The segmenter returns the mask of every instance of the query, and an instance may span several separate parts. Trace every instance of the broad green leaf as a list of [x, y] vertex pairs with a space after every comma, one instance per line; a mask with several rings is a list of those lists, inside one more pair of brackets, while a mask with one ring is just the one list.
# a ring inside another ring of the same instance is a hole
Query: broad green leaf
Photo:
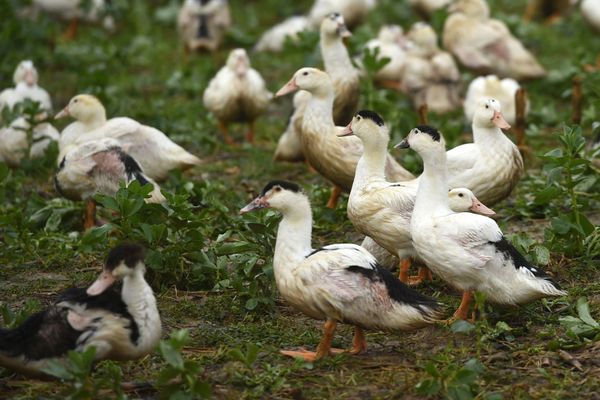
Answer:
[[577, 311], [580, 319], [587, 324], [591, 326], [596, 328], [600, 328], [600, 324], [592, 318], [589, 308], [589, 305], [586, 298], [580, 297], [577, 302]]
[[183, 358], [179, 352], [169, 344], [165, 342], [160, 342], [159, 346], [159, 350], [161, 354], [167, 363], [176, 368], [180, 370], [183, 368], [184, 362]]
[[455, 333], [467, 333], [475, 329], [475, 325], [468, 322], [464, 320], [456, 320], [451, 326], [451, 331]]

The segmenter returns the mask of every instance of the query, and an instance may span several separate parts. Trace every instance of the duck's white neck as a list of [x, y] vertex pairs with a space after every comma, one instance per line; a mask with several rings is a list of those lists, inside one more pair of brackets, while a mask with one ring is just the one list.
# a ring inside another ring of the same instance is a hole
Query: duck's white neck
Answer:
[[303, 259], [312, 251], [311, 241], [312, 229], [312, 213], [308, 199], [304, 196], [299, 196], [297, 201], [291, 209], [282, 212], [283, 216], [282, 220], [279, 225], [274, 257], [274, 268], [277, 279], [277, 274], [283, 272], [288, 269], [295, 263]]
[[328, 126], [331, 127], [335, 126], [333, 119], [333, 103], [334, 99], [333, 88], [329, 83], [328, 87], [318, 91], [312, 92], [306, 108], [303, 120], [303, 131], [306, 131], [314, 133], [319, 133], [323, 131], [332, 131], [323, 128]]
[[138, 265], [133, 274], [127, 276], [123, 279], [122, 294], [121, 296], [129, 311], [138, 326], [140, 336], [138, 342], [137, 347], [141, 347], [154, 346], [161, 336], [161, 322], [152, 288], [148, 284], [144, 278], [144, 274], [145, 268]]
[[412, 218], [417, 220], [425, 216], [430, 216], [447, 215], [453, 213], [450, 209], [448, 195], [448, 185], [446, 161], [446, 151], [442, 148], [423, 156], [424, 166], [424, 170], [420, 177]]
[[376, 141], [372, 142], [363, 142], [364, 151], [358, 162], [353, 183], [352, 190], [359, 189], [363, 187], [370, 182], [374, 180], [385, 180], [385, 167], [387, 151], [387, 141]]
[[353, 66], [346, 47], [340, 37], [333, 37], [323, 34], [322, 33], [320, 42], [321, 52], [323, 59], [325, 69], [329, 74], [334, 73], [337, 71], [342, 71], [353, 70]]
[[475, 123], [474, 122], [472, 126], [473, 134], [473, 142], [477, 145], [482, 149], [486, 149], [491, 151], [496, 150], [498, 145], [505, 143], [509, 141], [504, 134], [501, 129], [495, 126], [483, 126]]

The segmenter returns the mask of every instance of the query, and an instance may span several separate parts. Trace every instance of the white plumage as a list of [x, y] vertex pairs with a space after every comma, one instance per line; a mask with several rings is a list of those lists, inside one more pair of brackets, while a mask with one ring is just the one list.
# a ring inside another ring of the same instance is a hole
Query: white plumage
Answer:
[[588, 23], [591, 26], [598, 32], [600, 32], [600, 0], [581, 0], [580, 7], [581, 13], [584, 18]]
[[202, 49], [213, 51], [217, 50], [224, 38], [226, 32], [231, 25], [231, 20], [229, 6], [227, 0], [185, 0], [178, 14], [177, 25], [180, 36], [186, 48], [192, 51]]
[[[516, 103], [515, 96], [520, 87], [519, 83], [513, 79], [509, 78], [501, 79], [494, 75], [476, 77], [470, 84], [467, 91], [464, 102], [464, 113], [468, 121], [472, 121], [476, 108], [481, 100], [487, 98], [494, 98], [500, 102], [503, 114], [509, 124], [514, 124], [516, 120]], [[527, 101], [525, 112], [527, 114], [529, 110], [529, 101]]]
[[254, 50], [259, 51], [265, 51], [278, 52], [282, 51], [286, 38], [288, 38], [293, 41], [297, 39], [299, 33], [308, 29], [309, 25], [307, 16], [291, 16], [282, 22], [269, 29], [262, 34], [259, 40], [254, 47]]
[[349, 27], [355, 27], [365, 20], [370, 10], [374, 8], [377, 4], [377, 0], [316, 0], [308, 14], [309, 23], [313, 27], [318, 27], [326, 16], [334, 12], [340, 13], [344, 18]]

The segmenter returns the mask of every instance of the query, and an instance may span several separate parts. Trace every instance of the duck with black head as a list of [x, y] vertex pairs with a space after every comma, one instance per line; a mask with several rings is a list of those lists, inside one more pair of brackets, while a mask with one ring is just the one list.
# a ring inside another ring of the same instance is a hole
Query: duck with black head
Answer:
[[[31, 316], [15, 329], [0, 329], [0, 366], [30, 375], [42, 375], [50, 360], [64, 361], [69, 351], [84, 351], [91, 347], [95, 347], [95, 360], [111, 359], [116, 360], [127, 360], [138, 359], [152, 352], [160, 339], [162, 331], [161, 321], [152, 289], [145, 280], [144, 249], [139, 244], [123, 243], [112, 249], [109, 253], [101, 275], [89, 288], [74, 288], [61, 293], [55, 303], [48, 308]], [[120, 291], [113, 286], [116, 281], [123, 281]]]

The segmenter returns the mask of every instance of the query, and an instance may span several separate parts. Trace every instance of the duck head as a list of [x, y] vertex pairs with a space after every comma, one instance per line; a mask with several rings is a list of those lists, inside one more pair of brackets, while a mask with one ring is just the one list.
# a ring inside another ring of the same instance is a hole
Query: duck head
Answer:
[[472, 191], [466, 188], [457, 188], [449, 191], [448, 195], [449, 199], [450, 208], [457, 212], [466, 212], [468, 211], [490, 217], [497, 215], [494, 211], [486, 206], [476, 198]]
[[15, 71], [13, 77], [14, 82], [17, 86], [20, 83], [25, 83], [26, 85], [31, 87], [36, 85], [38, 80], [38, 73], [32, 61], [28, 60], [25, 60], [20, 62]]
[[138, 273], [144, 274], [145, 270], [144, 260], [145, 252], [143, 247], [137, 244], [131, 243], [123, 243], [113, 248], [108, 254], [103, 271], [97, 279], [87, 290], [87, 295], [94, 296], [101, 294], [116, 282]]
[[325, 72], [318, 69], [305, 67], [298, 70], [294, 75], [290, 81], [286, 84], [276, 93], [276, 97], [282, 96], [299, 90], [305, 90], [314, 94], [320, 92], [333, 92], [333, 87], [329, 75]]
[[281, 212], [284, 214], [288, 213], [294, 208], [295, 208], [299, 201], [306, 200], [306, 198], [301, 189], [297, 184], [291, 182], [279, 180], [272, 180], [263, 189], [259, 196], [240, 210], [240, 214], [241, 214], [265, 208], [271, 208]]
[[57, 114], [56, 114], [55, 119], [57, 119], [70, 116], [79, 121], [85, 122], [94, 120], [100, 117], [106, 119], [106, 112], [104, 107], [100, 101], [94, 96], [85, 94], [80, 94], [71, 99], [66, 107]]
[[322, 37], [333, 38], [339, 37], [344, 38], [352, 36], [351, 32], [348, 30], [344, 20], [344, 18], [341, 14], [337, 12], [333, 12], [326, 16], [323, 20], [321, 24], [320, 30]]
[[485, 0], [459, 0], [449, 5], [447, 9], [449, 13], [461, 13], [467, 16], [472, 18], [485, 19], [489, 18], [490, 14], [490, 10], [488, 5]]
[[479, 101], [473, 117], [473, 127], [484, 128], [493, 128], [494, 126], [501, 129], [510, 129], [510, 124], [505, 120], [501, 111], [501, 105], [499, 101], [491, 98], [487, 98]]
[[445, 157], [445, 141], [437, 129], [427, 125], [420, 125], [411, 130], [407, 137], [394, 147], [403, 149], [410, 148], [416, 151], [423, 159], [427, 158], [432, 161], [437, 162], [440, 158]]
[[355, 114], [352, 120], [342, 131], [337, 134], [338, 137], [344, 137], [354, 135], [360, 138], [364, 145], [370, 147], [380, 145], [386, 146], [389, 141], [389, 132], [382, 117], [374, 111], [368, 110], [361, 110]]
[[234, 71], [237, 76], [240, 77], [244, 76], [250, 68], [250, 62], [249, 58], [245, 49], [241, 48], [238, 48], [231, 51], [226, 62], [227, 67], [231, 70]]

